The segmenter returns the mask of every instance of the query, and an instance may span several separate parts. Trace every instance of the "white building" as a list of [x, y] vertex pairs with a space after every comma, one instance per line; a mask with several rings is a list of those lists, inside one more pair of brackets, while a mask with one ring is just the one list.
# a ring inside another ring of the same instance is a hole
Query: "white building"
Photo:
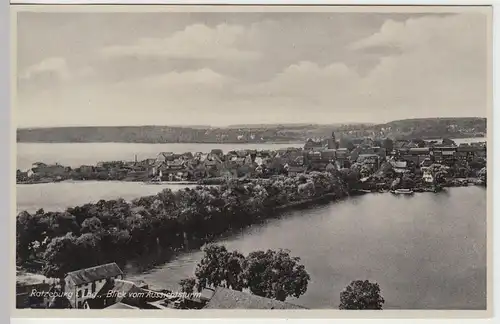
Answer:
[[64, 287], [65, 295], [73, 308], [83, 308], [85, 300], [93, 297], [105, 284], [107, 282], [112, 279], [123, 279], [123, 273], [116, 263], [109, 263], [107, 264], [101, 265], [94, 267], [79, 270], [68, 273], [64, 279], [65, 283]]
[[425, 170], [423, 173], [423, 180], [427, 183], [432, 183], [434, 180], [434, 178], [432, 174], [429, 170]]

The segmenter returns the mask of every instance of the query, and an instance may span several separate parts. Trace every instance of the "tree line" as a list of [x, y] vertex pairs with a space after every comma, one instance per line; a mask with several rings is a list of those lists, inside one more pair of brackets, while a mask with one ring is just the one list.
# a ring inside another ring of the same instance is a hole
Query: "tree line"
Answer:
[[[192, 294], [196, 289], [199, 293], [205, 288], [223, 287], [239, 291], [247, 290], [251, 293], [259, 296], [284, 301], [289, 297], [298, 298], [307, 291], [310, 276], [298, 257], [291, 256], [289, 251], [281, 249], [277, 251], [272, 250], [251, 252], [246, 256], [237, 251], [228, 251], [224, 245], [210, 244], [203, 248], [204, 255], [195, 269], [194, 277], [183, 279], [179, 282], [182, 292]], [[340, 294], [340, 300], [339, 309], [354, 310], [370, 309], [375, 310], [380, 310], [385, 302], [378, 284], [365, 280], [354, 280]]]
[[16, 265], [53, 277], [60, 278], [68, 272], [109, 262], [116, 262], [121, 265], [134, 258], [147, 254], [152, 254], [160, 248], [175, 250], [212, 241], [224, 233], [242, 228], [276, 215], [277, 210], [299, 203], [313, 200], [329, 194], [335, 197], [341, 197], [347, 194], [346, 184], [339, 174], [314, 172], [313, 173], [292, 177], [279, 176], [271, 179], [261, 179], [250, 182], [230, 180], [219, 186], [199, 186], [193, 189], [187, 188], [175, 192], [166, 189], [155, 195], [143, 197], [128, 202], [123, 199], [105, 200], [69, 208], [63, 212], [45, 212], [42, 208], [35, 213], [21, 212], [16, 219]]

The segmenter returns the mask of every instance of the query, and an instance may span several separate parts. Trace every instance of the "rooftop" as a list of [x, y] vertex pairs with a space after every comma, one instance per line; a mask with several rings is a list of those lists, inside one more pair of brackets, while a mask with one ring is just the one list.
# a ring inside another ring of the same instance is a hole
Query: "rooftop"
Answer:
[[410, 148], [409, 151], [411, 153], [429, 153], [430, 149], [429, 147], [423, 147], [421, 148]]
[[407, 162], [405, 161], [391, 161], [391, 165], [395, 168], [406, 168], [407, 166]]
[[218, 287], [210, 300], [205, 307], [205, 309], [306, 309], [304, 307], [259, 296], [244, 292]]
[[289, 172], [303, 172], [305, 171], [305, 167], [301, 166], [289, 166], [288, 171]]
[[123, 303], [120, 302], [113, 304], [105, 308], [106, 309], [140, 309], [137, 307], [133, 306]]
[[79, 285], [88, 283], [107, 278], [112, 277], [119, 275], [123, 275], [123, 273], [116, 263], [110, 263], [102, 265], [70, 272], [66, 276], [66, 278], [72, 281], [75, 285]]

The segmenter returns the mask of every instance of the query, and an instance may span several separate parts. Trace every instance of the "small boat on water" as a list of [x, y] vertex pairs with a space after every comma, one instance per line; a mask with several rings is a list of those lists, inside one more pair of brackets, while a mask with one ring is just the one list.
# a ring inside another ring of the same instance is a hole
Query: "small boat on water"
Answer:
[[397, 190], [392, 190], [391, 193], [396, 194], [410, 195], [414, 193], [414, 191], [410, 189], [395, 189]]

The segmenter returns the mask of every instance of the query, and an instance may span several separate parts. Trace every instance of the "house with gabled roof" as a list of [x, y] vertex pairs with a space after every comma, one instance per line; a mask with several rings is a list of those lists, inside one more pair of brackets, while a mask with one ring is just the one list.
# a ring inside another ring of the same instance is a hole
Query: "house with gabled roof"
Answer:
[[408, 173], [409, 172], [408, 165], [407, 161], [390, 161], [390, 163], [392, 166], [395, 172], [398, 174]]
[[118, 308], [122, 308], [114, 305], [120, 304], [127, 305], [125, 308], [140, 308], [148, 302], [163, 298], [161, 293], [152, 291], [148, 289], [141, 288], [135, 283], [131, 281], [120, 279], [114, 279], [106, 282], [106, 283], [92, 298], [88, 299], [84, 302], [84, 308], [91, 309]]
[[168, 160], [173, 160], [175, 157], [173, 152], [163, 152], [159, 153], [156, 159], [156, 161], [161, 162], [170, 161]]
[[115, 262], [70, 272], [64, 277], [64, 289], [65, 293], [68, 297], [70, 303], [73, 308], [83, 308], [84, 301], [100, 290], [108, 282], [113, 279], [123, 279], [124, 275], [122, 271]]
[[289, 176], [296, 176], [300, 174], [302, 174], [306, 172], [306, 167], [302, 166], [291, 166], [287, 165], [285, 168]]

